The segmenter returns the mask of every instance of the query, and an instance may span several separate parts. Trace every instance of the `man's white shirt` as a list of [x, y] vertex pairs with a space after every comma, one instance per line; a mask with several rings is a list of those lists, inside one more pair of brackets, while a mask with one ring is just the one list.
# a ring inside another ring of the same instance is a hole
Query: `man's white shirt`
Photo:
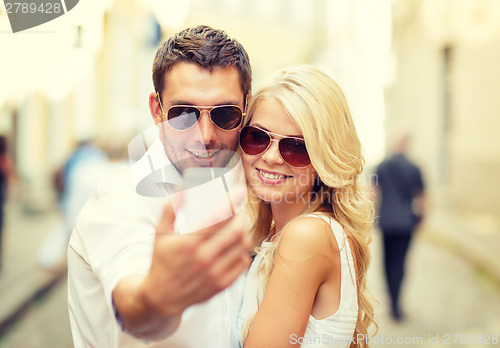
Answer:
[[101, 183], [94, 191], [91, 197], [81, 211], [70, 239], [68, 250], [68, 302], [71, 326], [75, 347], [150, 347], [211, 348], [238, 347], [236, 320], [241, 304], [245, 275], [240, 276], [230, 287], [204, 302], [190, 307], [184, 311], [179, 328], [168, 338], [159, 342], [147, 342], [141, 341], [123, 331], [115, 316], [112, 300], [112, 290], [122, 278], [132, 275], [147, 275], [151, 265], [155, 235], [155, 228], [169, 199], [167, 192], [168, 185], [178, 185], [183, 182], [178, 173], [165, 155], [162, 143], [157, 138], [140, 160], [130, 167], [121, 167], [112, 179]]

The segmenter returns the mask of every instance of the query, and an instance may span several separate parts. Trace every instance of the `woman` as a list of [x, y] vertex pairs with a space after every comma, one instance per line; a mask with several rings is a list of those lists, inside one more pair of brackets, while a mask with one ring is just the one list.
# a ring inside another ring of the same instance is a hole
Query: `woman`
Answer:
[[251, 230], [256, 247], [256, 255], [249, 272], [243, 304], [238, 320], [245, 348], [302, 346], [307, 347], [329, 346], [333, 347], [366, 346], [367, 329], [373, 321], [373, 308], [367, 296], [366, 273], [370, 256], [368, 246], [372, 221], [372, 202], [361, 187], [359, 179], [364, 163], [361, 146], [343, 93], [333, 80], [315, 67], [302, 66], [277, 72], [253, 97], [249, 106], [248, 117], [241, 131], [240, 141], [245, 172], [250, 188], [250, 210], [255, 222]]

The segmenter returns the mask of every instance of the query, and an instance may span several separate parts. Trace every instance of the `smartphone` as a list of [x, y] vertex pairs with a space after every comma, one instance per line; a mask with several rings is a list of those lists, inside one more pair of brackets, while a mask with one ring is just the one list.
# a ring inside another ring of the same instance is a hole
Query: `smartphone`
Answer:
[[210, 226], [227, 219], [238, 213], [244, 206], [248, 199], [244, 174], [241, 162], [231, 168], [225, 167], [198, 167], [185, 169], [183, 173], [184, 188], [182, 193], [183, 197], [181, 206], [176, 217], [176, 221], [179, 234], [191, 233]]

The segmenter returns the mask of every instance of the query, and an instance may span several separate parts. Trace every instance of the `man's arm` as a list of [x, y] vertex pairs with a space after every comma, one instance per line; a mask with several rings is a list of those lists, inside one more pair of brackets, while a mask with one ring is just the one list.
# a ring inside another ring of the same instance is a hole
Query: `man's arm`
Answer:
[[154, 308], [151, 308], [143, 294], [141, 288], [146, 279], [146, 276], [139, 275], [135, 276], [129, 276], [122, 279], [115, 288], [112, 295], [117, 314], [124, 327], [129, 333], [138, 338], [150, 340], [160, 340], [167, 337], [174, 332], [180, 323], [181, 313], [162, 314]]
[[425, 217], [426, 199], [425, 195], [423, 191], [421, 191], [415, 195], [413, 199], [413, 206], [414, 214], [418, 217], [419, 221], [420, 224]]
[[415, 192], [413, 196], [413, 205], [414, 213], [419, 217], [419, 223], [421, 223], [425, 216], [426, 202], [425, 188], [424, 183], [421, 172], [419, 168], [415, 166], [415, 184], [416, 188]]
[[174, 332], [179, 324], [182, 313], [188, 306], [207, 300], [231, 284], [250, 264], [248, 253], [251, 243], [245, 235], [246, 217], [241, 214], [197, 232], [182, 236], [173, 234], [174, 211], [170, 202], [166, 207], [157, 229], [151, 268], [147, 276], [139, 275], [126, 277], [119, 281], [113, 292], [113, 301], [118, 315], [121, 319], [126, 330], [136, 337], [149, 340], [159, 340], [167, 337]]

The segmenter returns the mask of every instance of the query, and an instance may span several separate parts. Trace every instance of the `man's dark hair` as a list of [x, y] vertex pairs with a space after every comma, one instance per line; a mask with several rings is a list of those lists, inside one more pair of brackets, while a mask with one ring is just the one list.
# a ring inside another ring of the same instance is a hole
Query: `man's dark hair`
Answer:
[[212, 28], [204, 25], [194, 27], [185, 29], [164, 42], [157, 51], [153, 64], [153, 83], [156, 91], [161, 95], [164, 88], [164, 74], [169, 71], [175, 63], [182, 62], [194, 63], [210, 71], [218, 67], [223, 67], [236, 66], [240, 79], [240, 85], [243, 92], [244, 98], [246, 98], [251, 89], [251, 70], [249, 58], [247, 53], [241, 44], [234, 39], [230, 38], [224, 31]]

